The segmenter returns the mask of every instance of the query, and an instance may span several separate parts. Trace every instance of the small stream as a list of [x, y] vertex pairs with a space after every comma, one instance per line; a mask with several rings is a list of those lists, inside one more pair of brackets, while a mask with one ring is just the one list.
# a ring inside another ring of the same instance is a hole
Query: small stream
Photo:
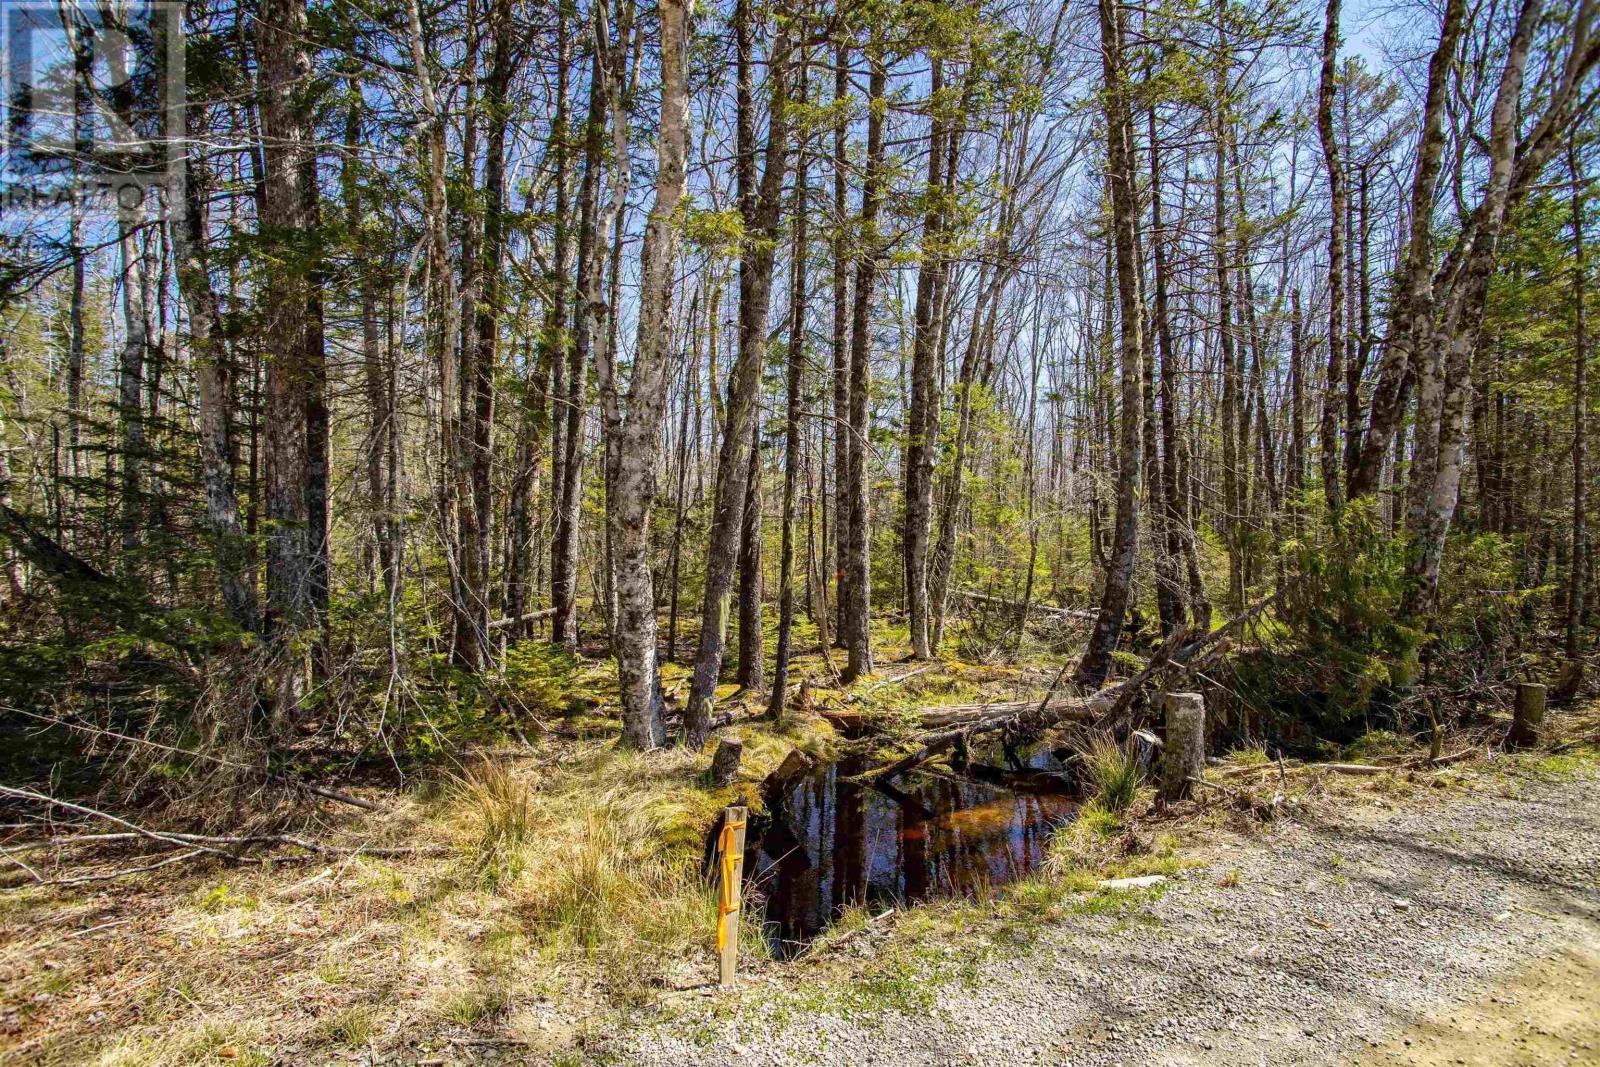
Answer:
[[974, 762], [961, 773], [917, 772], [886, 782], [851, 781], [871, 765], [860, 756], [820, 765], [796, 779], [767, 786], [767, 816], [751, 820], [746, 847], [746, 898], [749, 918], [761, 915], [768, 941], [779, 958], [791, 958], [852, 905], [865, 905], [874, 912], [902, 904], [956, 896], [987, 897], [996, 887], [1021, 878], [1044, 861], [1050, 832], [1076, 811], [1054, 757], [1043, 747], [1008, 759], [996, 754]]

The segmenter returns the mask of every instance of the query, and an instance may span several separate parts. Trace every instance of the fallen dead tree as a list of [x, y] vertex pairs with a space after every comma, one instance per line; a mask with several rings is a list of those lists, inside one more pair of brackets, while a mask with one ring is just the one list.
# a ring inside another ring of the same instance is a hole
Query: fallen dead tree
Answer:
[[[1030, 601], [1026, 606], [1028, 613], [1040, 615], [1064, 621], [1093, 622], [1097, 616], [1096, 612], [1088, 610], [1059, 608]], [[997, 606], [1013, 612], [1020, 611], [1024, 605], [1008, 599], [967, 590], [955, 590], [952, 594], [961, 599]]]
[[[111, 823], [124, 829], [118, 832], [54, 834], [36, 841], [8, 843], [3, 852], [33, 880], [23, 885], [71, 885], [117, 879], [207, 855], [226, 862], [259, 864], [297, 858], [357, 855], [386, 856], [443, 853], [446, 849], [427, 846], [336, 846], [294, 835], [277, 833], [257, 833], [241, 835], [206, 835], [147, 828], [112, 813], [24, 788], [0, 785], [0, 796]], [[17, 857], [16, 853], [45, 848], [57, 849], [140, 843], [177, 852], [148, 863], [103, 872], [62, 878], [46, 877]], [[298, 854], [271, 857], [247, 854], [255, 849], [290, 848]]]
[[555, 608], [545, 608], [513, 617], [496, 619], [489, 622], [488, 629], [492, 631], [507, 629], [520, 624], [526, 624], [552, 618], [555, 613]]
[[1172, 664], [1194, 665], [1222, 646], [1231, 636], [1277, 601], [1278, 593], [1261, 600], [1209, 634], [1185, 645], [1186, 630], [1173, 633], [1139, 673], [1115, 686], [1109, 687], [1089, 696], [1054, 699], [1055, 690], [1065, 672], [1065, 665], [1043, 700], [995, 705], [969, 722], [925, 736], [919, 748], [885, 768], [883, 775], [895, 775], [918, 765], [961, 743], [983, 734], [998, 732], [1010, 740], [1034, 738], [1047, 729], [1067, 723], [1105, 723], [1128, 707], [1151, 679]]
[[215, 754], [188, 749], [166, 744], [144, 737], [135, 736], [55, 716], [47, 716], [21, 708], [0, 704], [0, 711], [25, 716], [46, 724], [116, 741], [129, 743], [209, 762], [225, 767], [260, 774], [269, 781], [303, 791], [315, 796], [371, 811], [383, 811], [380, 805], [340, 791], [314, 784], [286, 774], [241, 763]]
[[1322, 772], [1354, 776], [1373, 776], [1390, 773], [1439, 770], [1476, 757], [1492, 755], [1486, 748], [1472, 746], [1451, 754], [1433, 758], [1425, 756], [1404, 758], [1395, 763], [1304, 762], [1297, 760], [1277, 761], [1222, 768], [1216, 771], [1216, 777], [1224, 780], [1245, 779], [1258, 773], [1277, 774], [1282, 778], [1296, 772]]
[[[952, 705], [924, 708], [911, 713], [919, 729], [928, 730], [980, 722], [998, 713], [1013, 713], [1034, 705], [1034, 700], [961, 705]], [[851, 709], [823, 708], [818, 710], [818, 715], [835, 726], [847, 730], [863, 729], [882, 719], [882, 714]]]

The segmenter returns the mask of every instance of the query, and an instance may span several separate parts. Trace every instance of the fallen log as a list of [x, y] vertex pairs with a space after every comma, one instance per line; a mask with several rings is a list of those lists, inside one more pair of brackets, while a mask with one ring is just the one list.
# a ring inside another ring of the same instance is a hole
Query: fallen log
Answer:
[[926, 737], [921, 748], [885, 768], [884, 775], [901, 773], [978, 734], [1003, 730], [1010, 737], [1032, 737], [1054, 726], [1069, 722], [1099, 722], [1113, 718], [1133, 702], [1147, 682], [1171, 663], [1182, 664], [1196, 662], [1277, 601], [1280, 594], [1273, 594], [1248, 608], [1217, 629], [1188, 644], [1182, 644], [1187, 631], [1180, 630], [1171, 635], [1140, 672], [1126, 681], [1083, 698], [1067, 698], [1057, 702], [1052, 699], [1054, 688], [1035, 707], [1031, 703], [1021, 711], [1004, 710], [973, 722]]
[[1377, 765], [1328, 762], [1304, 764], [1306, 769], [1319, 770], [1348, 775], [1363, 776], [1383, 774], [1402, 769], [1398, 767]]
[[[1093, 622], [1097, 616], [1096, 612], [1087, 610], [1059, 608], [1030, 601], [1026, 606], [1029, 613], [1053, 617], [1064, 620]], [[977, 602], [993, 604], [1015, 612], [1024, 605], [1004, 598], [965, 590], [957, 590], [953, 593], [960, 598]]]
[[[1033, 706], [1034, 700], [983, 704], [939, 706], [923, 708], [913, 713], [919, 728], [927, 730], [977, 722], [996, 714], [1011, 714]], [[856, 710], [827, 708], [818, 710], [819, 717], [844, 730], [857, 730], [883, 718], [882, 714]]]
[[1414, 767], [1426, 767], [1435, 768], [1447, 766], [1479, 755], [1483, 751], [1475, 745], [1452, 754], [1416, 761], [1408, 761], [1407, 766]]
[[555, 608], [546, 608], [518, 616], [502, 618], [490, 621], [487, 628], [492, 631], [506, 629], [519, 624], [535, 622], [553, 617], [555, 613]]

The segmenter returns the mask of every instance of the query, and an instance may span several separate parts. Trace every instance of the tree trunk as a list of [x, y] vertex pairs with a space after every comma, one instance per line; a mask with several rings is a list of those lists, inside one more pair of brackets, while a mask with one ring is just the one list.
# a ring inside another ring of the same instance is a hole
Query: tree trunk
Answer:
[[836, 621], [835, 638], [839, 648], [848, 644], [850, 621], [846, 606], [849, 584], [847, 531], [853, 501], [850, 476], [850, 457], [854, 444], [850, 432], [851, 388], [849, 350], [849, 312], [848, 233], [845, 221], [848, 217], [848, 187], [850, 168], [847, 151], [850, 49], [842, 38], [835, 51], [835, 82], [833, 99], [835, 115], [833, 166], [834, 187], [833, 252], [832, 382], [833, 416], [832, 430], [835, 443], [834, 495], [835, 501], [833, 530]]
[[[313, 621], [312, 552], [308, 498], [308, 405], [314, 384], [313, 369], [307, 366], [307, 310], [313, 299], [306, 275], [296, 270], [268, 270], [262, 291], [263, 343], [265, 351], [265, 514], [268, 524], [266, 556], [266, 626], [274, 656], [274, 720], [281, 736], [302, 697], [306, 680], [302, 639]], [[291, 242], [308, 228], [308, 196], [304, 184], [314, 131], [302, 88], [311, 76], [305, 0], [263, 0], [257, 13], [257, 52], [260, 64], [263, 185], [261, 228], [268, 242]]]
[[1588, 476], [1586, 447], [1589, 395], [1587, 366], [1588, 350], [1586, 306], [1586, 269], [1584, 221], [1583, 217], [1585, 184], [1574, 139], [1568, 143], [1568, 165], [1571, 182], [1571, 222], [1573, 233], [1573, 253], [1572, 286], [1574, 309], [1573, 362], [1572, 524], [1570, 543], [1564, 650], [1566, 665], [1559, 696], [1568, 697], [1575, 694], [1582, 679], [1583, 665], [1581, 637], [1585, 604], [1585, 566], [1588, 555], [1586, 497]]
[[1406, 382], [1413, 377], [1422, 350], [1430, 341], [1433, 302], [1431, 282], [1433, 268], [1432, 225], [1437, 180], [1446, 137], [1444, 126], [1447, 91], [1464, 22], [1465, 0], [1446, 0], [1439, 43], [1430, 61], [1409, 213], [1412, 230], [1395, 290], [1388, 340], [1369, 407], [1368, 428], [1364, 436], [1358, 466], [1349, 474], [1349, 494], [1352, 499], [1372, 493], [1377, 487], [1385, 455], [1400, 426], [1406, 403]]
[[[643, 239], [637, 333], [633, 371], [624, 409], [610, 345], [597, 348], [596, 371], [606, 422], [608, 528], [612, 538], [618, 607], [613, 644], [617, 662], [625, 744], [641, 750], [656, 747], [666, 739], [662, 725], [654, 589], [649, 550], [649, 515], [655, 491], [656, 468], [666, 397], [669, 324], [678, 236], [675, 221], [684, 192], [687, 131], [686, 49], [689, 22], [685, 0], [659, 0], [660, 30], [661, 109], [654, 200]], [[626, 160], [627, 120], [613, 103], [614, 159]], [[597, 7], [597, 45], [605, 47], [604, 11]]]
[[368, 417], [367, 437], [363, 445], [367, 503], [372, 527], [373, 555], [389, 609], [393, 610], [399, 581], [398, 564], [398, 535], [393, 494], [393, 456], [398, 430], [394, 424], [393, 371], [380, 333], [377, 264], [365, 251], [366, 226], [359, 182], [357, 156], [361, 135], [361, 105], [352, 79], [352, 103], [347, 112], [344, 171], [342, 181], [347, 227], [358, 242], [355, 261], [358, 278], [361, 324], [361, 359]]
[[1460, 482], [1472, 357], [1477, 346], [1500, 233], [1509, 210], [1514, 170], [1529, 161], [1517, 158], [1518, 103], [1533, 36], [1543, 9], [1542, 0], [1523, 0], [1492, 110], [1487, 189], [1467, 228], [1466, 247], [1458, 249], [1460, 267], [1451, 281], [1448, 300], [1437, 333], [1437, 353], [1425, 360], [1439, 400], [1430, 424], [1419, 390], [1418, 439], [1427, 429], [1433, 442], [1431, 448], [1418, 447], [1412, 479], [1410, 526], [1413, 542], [1409, 589], [1401, 611], [1414, 620], [1434, 608], [1443, 553], [1455, 510]]
[[[1187, 622], [1187, 609], [1180, 571], [1192, 534], [1181, 510], [1178, 472], [1177, 389], [1177, 358], [1170, 324], [1168, 287], [1167, 240], [1161, 192], [1163, 179], [1155, 107], [1147, 109], [1147, 122], [1150, 150], [1152, 231], [1150, 239], [1154, 293], [1152, 310], [1159, 360], [1159, 382], [1161, 458], [1158, 478], [1153, 478], [1155, 506], [1164, 516], [1166, 571], [1163, 581], [1170, 583], [1163, 623], [1164, 635]], [[1152, 465], [1156, 456], [1152, 448]]]
[[764, 688], [762, 618], [763, 581], [762, 564], [762, 470], [760, 450], [760, 413], [752, 422], [750, 451], [742, 518], [742, 533], [739, 557], [739, 655], [736, 683], [746, 692], [759, 692]]
[[[800, 424], [805, 346], [809, 174], [806, 144], [797, 145], [793, 204], [794, 230], [791, 257], [792, 274], [789, 301], [789, 336], [787, 346], [784, 445], [784, 473], [779, 570], [779, 617], [771, 695], [767, 713], [775, 720], [781, 719], [786, 700], [794, 615], [794, 548], [797, 481], [803, 444]], [[802, 107], [809, 103], [809, 55], [802, 53], [795, 96]], [[826, 619], [813, 611], [814, 618], [825, 631]], [[808, 588], [815, 590], [814, 581], [808, 577]]]
[[[1004, 289], [1005, 268], [993, 268], [987, 282], [980, 276], [977, 299], [969, 329], [968, 341], [955, 384], [956, 406], [956, 424], [949, 472], [942, 486], [938, 517], [938, 538], [935, 542], [929, 580], [932, 621], [931, 646], [936, 650], [943, 642], [950, 582], [954, 564], [957, 535], [957, 520], [960, 510], [972, 417], [973, 389], [977, 386], [980, 351]], [[991, 243], [991, 252], [995, 251], [996, 241]]]
[[[591, 352], [609, 346], [609, 315], [613, 313], [603, 298], [606, 235], [625, 202], [629, 168], [621, 164], [612, 168], [610, 199], [603, 209], [599, 202], [608, 114], [620, 105], [622, 57], [608, 58], [608, 43], [596, 40], [592, 48], [588, 119], [584, 128], [584, 172], [579, 187], [577, 261], [579, 299], [575, 337], [571, 342], [561, 334], [553, 345], [562, 386], [553, 420], [560, 431], [551, 464], [560, 471], [553, 494], [551, 557], [553, 619], [551, 640], [573, 652], [578, 649], [579, 633], [577, 614], [578, 527], [581, 517], [584, 436], [585, 374]], [[552, 312], [557, 324], [564, 327], [566, 311]], [[616, 47], [626, 49], [626, 37], [621, 36]], [[560, 292], [567, 291], [563, 274]]]
[[[686, 498], [689, 452], [691, 401], [698, 390], [697, 371], [699, 356], [699, 291], [698, 287], [691, 298], [689, 314], [690, 338], [685, 354], [685, 377], [679, 429], [676, 488], [674, 502], [674, 520], [670, 562], [670, 597], [667, 660], [676, 663], [680, 592], [680, 569], [686, 510]], [[698, 432], [698, 419], [694, 428]]]
[[755, 101], [753, 78], [753, 30], [750, 0], [739, 0], [735, 17], [739, 57], [737, 143], [740, 213], [744, 221], [744, 243], [741, 249], [738, 352], [728, 375], [725, 413], [705, 568], [705, 588], [698, 648], [685, 717], [686, 741], [697, 749], [706, 737], [725, 650], [734, 566], [738, 563], [750, 469], [751, 444], [767, 340], [770, 301], [787, 145], [788, 106], [785, 67], [788, 49], [786, 34], [780, 32], [767, 58], [770, 87], [769, 131], [760, 178], [756, 174]]
[[944, 248], [945, 188], [945, 138], [949, 136], [940, 95], [944, 87], [942, 60], [936, 56], [932, 59], [926, 198], [916, 300], [911, 375], [911, 396], [908, 415], [905, 484], [904, 546], [910, 640], [913, 659], [930, 659], [927, 565], [932, 511], [933, 470], [937, 451], [939, 404], [937, 382], [940, 324], [936, 319], [946, 257]]
[[1243, 606], [1244, 588], [1241, 531], [1243, 501], [1240, 488], [1240, 460], [1238, 444], [1239, 410], [1244, 401], [1240, 387], [1239, 357], [1234, 332], [1232, 272], [1229, 268], [1227, 221], [1226, 173], [1228, 157], [1228, 106], [1230, 54], [1226, 33], [1226, 13], [1223, 5], [1217, 5], [1219, 43], [1214, 68], [1212, 247], [1214, 276], [1217, 298], [1217, 343], [1221, 358], [1221, 391], [1220, 408], [1222, 511], [1220, 529], [1228, 556], [1228, 609], [1236, 612]]
[[459, 505], [458, 486], [460, 428], [459, 302], [454, 270], [450, 262], [450, 241], [447, 222], [447, 119], [434, 85], [418, 0], [407, 0], [409, 42], [417, 83], [427, 124], [428, 174], [429, 183], [424, 212], [428, 249], [428, 274], [433, 290], [432, 305], [436, 314], [433, 343], [439, 370], [439, 413], [440, 469], [438, 509], [438, 527], [450, 574], [451, 613], [458, 630], [461, 624], [461, 547], [456, 540], [455, 519]]
[[[315, 237], [306, 243], [309, 249], [304, 267], [307, 276], [308, 294], [303, 342], [308, 379], [306, 402], [306, 491], [311, 605], [318, 638], [310, 661], [315, 678], [324, 676], [328, 670], [329, 616], [332, 571], [331, 554], [331, 430], [324, 311], [324, 297], [327, 270], [320, 239]], [[308, 116], [309, 145], [301, 160], [305, 226], [316, 234], [322, 226], [314, 120]], [[304, 95], [304, 87], [296, 87], [296, 95]]]
[[[572, 184], [569, 113], [569, 68], [572, 62], [571, 9], [564, 3], [556, 6], [556, 88], [549, 152], [553, 170], [554, 206], [551, 268], [546, 278], [551, 291], [546, 306], [537, 356], [524, 387], [517, 427], [517, 442], [508, 509], [510, 547], [507, 563], [507, 614], [517, 620], [528, 614], [536, 582], [529, 572], [534, 567], [532, 497], [544, 412], [553, 446], [561, 440], [556, 426], [563, 427], [569, 314], [572, 295], [572, 244], [568, 218]], [[551, 448], [552, 547], [551, 551], [552, 593], [555, 589], [558, 552], [554, 549], [554, 530], [561, 517], [561, 481], [565, 449]], [[514, 624], [513, 637], [531, 637], [532, 622]], [[557, 614], [552, 594], [552, 639]], [[576, 621], [570, 610], [562, 625]]]
[[121, 566], [132, 566], [131, 554], [140, 543], [144, 519], [142, 474], [147, 446], [143, 399], [147, 359], [149, 354], [148, 315], [144, 295], [149, 289], [150, 262], [142, 246], [145, 210], [142, 198], [132, 204], [118, 196], [118, 239], [124, 332], [118, 371], [118, 425], [121, 478], [119, 505]]
[[466, 344], [471, 351], [470, 374], [463, 377], [465, 498], [461, 506], [462, 595], [468, 625], [461, 636], [470, 642], [470, 661], [482, 668], [491, 658], [489, 619], [491, 608], [490, 546], [493, 510], [491, 478], [500, 328], [504, 307], [503, 269], [508, 238], [505, 213], [507, 128], [510, 119], [508, 93], [516, 65], [510, 0], [494, 0], [489, 15], [489, 33], [494, 43], [483, 103], [489, 127], [484, 163], [482, 233], [475, 259], [474, 301], [463, 310], [473, 312]]
[[1339, 388], [1344, 379], [1343, 360], [1345, 346], [1344, 239], [1347, 212], [1345, 182], [1333, 120], [1333, 110], [1336, 94], [1336, 66], [1339, 43], [1340, 0], [1327, 0], [1323, 41], [1317, 121], [1330, 188], [1329, 271], [1329, 322], [1328, 355], [1319, 439], [1324, 493], [1330, 510], [1336, 512], [1343, 503], [1339, 475]]
[[848, 622], [846, 637], [847, 661], [841, 677], [846, 684], [872, 672], [870, 637], [871, 574], [868, 483], [870, 460], [871, 315], [881, 251], [878, 218], [884, 191], [884, 107], [880, 102], [886, 93], [887, 71], [881, 49], [875, 46], [870, 50], [869, 103], [866, 155], [861, 206], [858, 218], [859, 242], [851, 323], [848, 492], [850, 503], [848, 520], [841, 528], [846, 551], [847, 594], [841, 597]]
[[[206, 191], [209, 181], [200, 159], [185, 159], [185, 215], [172, 224], [177, 279], [189, 318], [191, 354], [199, 400], [199, 445], [207, 514], [213, 538], [218, 587], [230, 618], [245, 631], [257, 629], [257, 603], [234, 479], [234, 458], [229, 429], [232, 419], [232, 365], [220, 328], [220, 311], [205, 255], [208, 226]], [[81, 322], [73, 322], [75, 357], [81, 359]], [[188, 136], [188, 130], [172, 131], [169, 136]], [[74, 299], [75, 320], [82, 309]], [[82, 278], [74, 277], [75, 291]]]
[[1142, 460], [1141, 401], [1143, 352], [1141, 279], [1135, 244], [1135, 227], [1139, 206], [1134, 184], [1129, 105], [1121, 49], [1125, 21], [1115, 0], [1098, 0], [1105, 93], [1105, 105], [1120, 323], [1120, 397], [1116, 517], [1111, 553], [1097, 618], [1074, 678], [1085, 689], [1097, 689], [1105, 680], [1121, 635], [1125, 613], [1131, 599], [1133, 572], [1137, 553], [1138, 507]]

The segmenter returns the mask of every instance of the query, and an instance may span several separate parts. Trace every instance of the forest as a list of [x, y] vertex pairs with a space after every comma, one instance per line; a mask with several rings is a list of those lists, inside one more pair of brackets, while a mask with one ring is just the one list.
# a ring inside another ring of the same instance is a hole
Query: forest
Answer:
[[[513, 940], [629, 1006], [671, 955], [710, 936], [700, 840], [727, 803], [761, 809], [769, 956], [783, 961], [850, 915], [873, 940], [872, 826], [970, 805], [972, 783], [1040, 798], [1008, 840], [1056, 875], [1093, 820], [1066, 822], [1055, 788], [1068, 781], [1112, 833], [1138, 836], [1133, 810], [1212, 802], [1278, 818], [1294, 768], [1424, 768], [1537, 744], [1587, 756], [1600, 585], [1588, 533], [1596, 503], [1590, 332], [1600, 8], [1590, 0], [1092, 0], [538, 0], [61, 0], [6, 4], [0, 173], [0, 816], [0, 924], [31, 924], [94, 889], [162, 894], [201, 914], [229, 913], [230, 883], [373, 865], [415, 901], [434, 852], [445, 883], [529, 915]], [[1, 998], [0, 1062], [201, 1062], [265, 1037], [138, 1046], [39, 1001], [27, 952], [0, 967], [25, 993]], [[771, 902], [815, 891], [772, 845], [794, 774], [822, 775], [787, 801], [840, 822], [825, 899], [775, 919]], [[895, 905], [990, 894], [919, 849], [901, 827]], [[1176, 690], [1204, 697], [1199, 763], [1173, 787], [1159, 769], [1187, 759], [1173, 732]], [[1235, 782], [1276, 767], [1276, 800], [1201, 781], [1207, 753], [1247, 753]], [[316, 1039], [355, 1046], [416, 1037], [369, 1006]], [[428, 1025], [486, 1026], [516, 1015], [506, 993]], [[1178, 860], [1106, 866], [1099, 874], [1168, 878]], [[312, 1038], [282, 1062], [335, 1062]], [[1521, 717], [1533, 682], [1552, 727]]]

